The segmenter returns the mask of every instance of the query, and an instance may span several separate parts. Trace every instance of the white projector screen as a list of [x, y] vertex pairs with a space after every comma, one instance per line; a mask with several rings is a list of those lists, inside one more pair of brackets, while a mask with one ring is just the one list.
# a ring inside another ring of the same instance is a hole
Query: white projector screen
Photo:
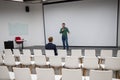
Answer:
[[46, 41], [49, 36], [53, 36], [54, 40], [53, 43], [54, 43], [58, 46], [62, 46], [61, 34], [59, 33], [61, 26], [62, 28], [61, 24], [64, 22], [66, 23], [66, 27], [68, 27], [70, 32], [70, 34], [68, 34], [68, 39], [70, 47], [71, 46], [116, 46], [116, 42], [117, 26], [117, 0], [85, 0], [81, 1], [71, 2], [55, 4], [44, 5], [44, 11], [45, 23], [45, 27]]

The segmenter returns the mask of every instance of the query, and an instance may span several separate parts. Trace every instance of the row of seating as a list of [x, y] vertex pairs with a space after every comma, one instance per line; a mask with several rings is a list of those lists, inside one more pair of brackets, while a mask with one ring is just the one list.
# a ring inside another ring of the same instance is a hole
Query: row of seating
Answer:
[[[92, 49], [90, 50], [86, 49], [84, 53], [84, 55], [82, 55], [82, 50], [80, 49], [72, 49], [71, 52], [71, 56], [79, 57], [86, 56], [91, 57], [95, 57], [96, 55], [96, 51]], [[111, 50], [101, 50], [100, 55], [100, 57], [104, 57], [102, 58], [108, 57], [112, 57], [113, 55], [113, 51]], [[68, 56], [68, 54], [66, 50], [64, 50], [58, 49], [57, 52], [58, 52], [58, 56], [64, 57]], [[42, 50], [40, 49], [33, 49], [33, 51], [34, 55], [32, 55], [32, 56], [36, 55], [43, 55]], [[54, 51], [52, 50], [45, 50], [45, 54], [47, 57], [52, 56], [54, 56]], [[18, 56], [16, 57], [20, 56], [21, 52], [20, 53], [19, 49], [13, 49], [13, 52], [14, 56]], [[31, 56], [31, 52], [30, 49], [23, 49], [22, 53], [26, 55], [30, 55]], [[12, 53], [11, 49], [6, 49], [2, 52], [5, 52], [2, 54], [7, 54], [8, 55]], [[117, 57], [120, 57], [120, 50], [118, 50], [117, 53]]]
[[[116, 73], [116, 77], [118, 74], [119, 76], [118, 71], [120, 71], [120, 57], [114, 57], [107, 55], [106, 55], [106, 59], [104, 55], [104, 58], [98, 57], [98, 58], [93, 54], [94, 52], [94, 50], [87, 50], [86, 52], [88, 51], [89, 53], [85, 53], [87, 54], [83, 57], [84, 56], [77, 57], [79, 56], [68, 56], [70, 57], [66, 56], [67, 57], [59, 56], [54, 56], [50, 55], [48, 56], [42, 55], [39, 53], [38, 52], [35, 56], [35, 54], [31, 56], [30, 51], [31, 50], [27, 49], [23, 50], [24, 53], [19, 55], [20, 56], [16, 56], [20, 58], [20, 60], [16, 62], [14, 58], [15, 56], [11, 53], [9, 51], [10, 51], [12, 50], [4, 51], [4, 56], [3, 54], [0, 61], [2, 65], [3, 64], [9, 66], [15, 66], [22, 65], [22, 67], [25, 66], [31, 66], [29, 67], [37, 66], [42, 67], [40, 66], [44, 67], [43, 66], [58, 68], [58, 66], [60, 70], [62, 67], [75, 69], [82, 68], [86, 73], [86, 69], [107, 69], [117, 71]], [[107, 50], [104, 54], [110, 54], [111, 50]], [[66, 59], [64, 60], [66, 61], [62, 61], [61, 57]], [[65, 54], [63, 49], [62, 51], [61, 49], [61, 52]], [[103, 64], [102, 60], [104, 59], [105, 61]], [[31, 60], [30, 57], [35, 58]], [[45, 50], [48, 51], [48, 52], [53, 50]], [[46, 58], [49, 58], [47, 61]], [[78, 53], [76, 52], [76, 54], [80, 54]], [[84, 75], [86, 74], [85, 72]], [[38, 51], [40, 51], [39, 49]], [[79, 51], [78, 49], [77, 51]], [[8, 53], [9, 52], [9, 55]]]
[[[60, 69], [60, 73], [61, 73], [61, 69], [63, 68], [76, 69], [80, 69], [80, 68], [84, 70], [85, 73], [88, 68], [88, 70], [95, 69], [104, 69], [104, 70], [106, 69], [116, 71], [120, 71], [120, 57], [110, 57], [105, 59], [105, 63], [101, 64], [100, 62], [99, 64], [99, 59], [96, 57], [84, 57], [82, 61], [84, 62], [81, 63], [77, 57], [67, 57], [65, 58], [65, 62], [62, 62], [62, 61], [61, 57], [57, 56], [53, 56], [49, 57], [49, 60], [47, 61], [45, 56], [44, 55], [34, 56], [34, 60], [32, 62], [29, 56], [23, 55], [20, 56], [20, 61], [18, 62], [17, 60], [16, 62], [14, 56], [10, 55], [5, 55], [3, 60], [1, 60], [1, 65], [11, 66], [13, 67], [15, 66], [19, 67], [23, 67], [27, 66], [31, 68], [32, 69], [38, 66], [39, 67], [51, 67]], [[118, 73], [115, 75], [119, 75]], [[83, 74], [86, 75], [86, 73]]]
[[0, 80], [62, 80], [60, 79], [65, 80], [75, 80], [73, 79], [78, 80], [120, 80], [118, 79], [113, 79], [112, 76], [112, 71], [108, 70], [106, 71], [94, 70], [90, 70], [90, 74], [89, 78], [88, 76], [83, 76], [82, 74], [82, 70], [80, 69], [62, 69], [62, 75], [56, 75], [54, 74], [54, 70], [51, 68], [36, 68], [35, 71], [36, 69], [36, 74], [31, 74], [29, 68], [18, 68], [14, 67], [13, 70], [13, 72], [9, 72], [6, 66], [0, 66]]

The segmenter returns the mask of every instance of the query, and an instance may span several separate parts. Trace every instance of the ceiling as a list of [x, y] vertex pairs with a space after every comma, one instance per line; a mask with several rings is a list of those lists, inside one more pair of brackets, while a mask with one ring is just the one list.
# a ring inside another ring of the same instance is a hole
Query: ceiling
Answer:
[[79, 0], [4, 0], [7, 1], [12, 1], [19, 2], [32, 3], [39, 3], [48, 4], [57, 3], [66, 2], [77, 1], [81, 1]]

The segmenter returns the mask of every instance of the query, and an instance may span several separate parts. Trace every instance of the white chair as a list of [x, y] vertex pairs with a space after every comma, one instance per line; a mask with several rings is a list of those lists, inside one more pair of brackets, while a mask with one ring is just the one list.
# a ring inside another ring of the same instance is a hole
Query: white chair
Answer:
[[54, 70], [58, 70], [60, 72], [57, 74], [61, 74], [62, 73], [61, 70], [64, 64], [64, 62], [62, 65], [62, 61], [61, 57], [57, 56], [52, 56], [48, 58], [50, 59], [49, 60], [50, 68], [51, 66]]
[[8, 66], [0, 66], [0, 80], [10, 80], [9, 71], [7, 67]]
[[80, 58], [82, 57], [82, 50], [80, 49], [72, 49], [71, 52], [71, 56], [77, 57]]
[[98, 59], [97, 57], [92, 57], [94, 58], [90, 57], [85, 57], [83, 60], [83, 66], [81, 67], [88, 69], [98, 69], [99, 68]]
[[112, 80], [112, 71], [106, 71], [94, 70], [90, 70], [90, 80]]
[[57, 56], [52, 56], [49, 58], [49, 62], [50, 66], [55, 67], [62, 67], [62, 62], [61, 57]]
[[104, 59], [109, 57], [113, 57], [112, 56], [113, 51], [111, 50], [101, 50], [100, 54], [100, 58]]
[[48, 58], [52, 56], [55, 56], [54, 53], [55, 55], [54, 50], [45, 50], [45, 54], [47, 58], [48, 56]]
[[31, 53], [30, 49], [23, 49], [23, 55], [25, 55], [31, 57]]
[[13, 53], [15, 57], [20, 57], [21, 54], [19, 49], [13, 49]]
[[82, 70], [80, 69], [62, 69], [62, 80], [82, 80]]
[[0, 53], [0, 65], [4, 64], [3, 63], [2, 53], [1, 55]]
[[99, 69], [98, 58], [96, 57], [91, 58], [93, 57], [85, 57], [83, 60], [82, 69], [83, 67], [83, 73], [85, 77], [86, 75], [86, 70], [97, 69]]
[[15, 62], [15, 60], [14, 56], [10, 55], [5, 55], [4, 58], [4, 64], [8, 66], [18, 66], [20, 63]]
[[20, 56], [21, 54], [19, 49], [13, 49], [13, 53], [16, 60], [19, 61], [20, 60]]
[[31, 74], [29, 68], [13, 68], [13, 69], [15, 76], [15, 80], [33, 80], [31, 78]]
[[5, 55], [12, 55], [12, 53], [11, 49], [4, 49], [3, 51]]
[[39, 56], [42, 55], [42, 50], [40, 49], [33, 49], [33, 52], [35, 56]]
[[119, 72], [118, 72], [120, 69], [120, 58], [118, 57], [112, 57], [110, 58], [111, 57], [105, 59], [105, 64], [102, 64], [100, 65], [102, 69], [106, 69], [116, 71], [116, 78], [118, 78]]
[[101, 50], [100, 55], [99, 57], [98, 55], [99, 61], [99, 63], [102, 64], [105, 62], [105, 58], [112, 57], [112, 55], [113, 51], [111, 50]]
[[96, 51], [91, 49], [92, 50], [88, 50], [86, 49], [84, 54], [86, 58], [87, 57], [96, 57]]
[[21, 55], [20, 57], [20, 61], [23, 66], [30, 66], [32, 64], [31, 61], [30, 57], [26, 55]]
[[120, 50], [118, 50], [117, 53], [117, 57], [120, 57]]
[[65, 59], [65, 63], [64, 67], [66, 68], [77, 69], [81, 67], [81, 65], [79, 61], [78, 57], [74, 57], [70, 56], [72, 57], [66, 57]]
[[36, 56], [36, 54], [34, 57], [35, 65], [41, 67], [47, 67], [46, 57], [43, 55]]
[[67, 57], [67, 50], [63, 50], [59, 49], [57, 51], [58, 53], [58, 57], [59, 55], [62, 59], [63, 58]]
[[51, 68], [36, 68], [37, 80], [55, 80], [54, 70]]
[[76, 57], [78, 57], [81, 64], [83, 60], [82, 50], [80, 49], [72, 49], [71, 52], [71, 56]]

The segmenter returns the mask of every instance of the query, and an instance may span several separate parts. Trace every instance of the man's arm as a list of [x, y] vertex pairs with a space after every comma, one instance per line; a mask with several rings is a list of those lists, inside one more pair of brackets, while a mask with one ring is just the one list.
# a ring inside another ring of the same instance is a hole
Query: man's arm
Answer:
[[61, 33], [63, 33], [63, 29], [61, 27], [60, 32]]
[[55, 55], [59, 55], [57, 53], [57, 49], [55, 44], [54, 53], [55, 51]]
[[67, 32], [70, 33], [69, 29], [67, 27]]

